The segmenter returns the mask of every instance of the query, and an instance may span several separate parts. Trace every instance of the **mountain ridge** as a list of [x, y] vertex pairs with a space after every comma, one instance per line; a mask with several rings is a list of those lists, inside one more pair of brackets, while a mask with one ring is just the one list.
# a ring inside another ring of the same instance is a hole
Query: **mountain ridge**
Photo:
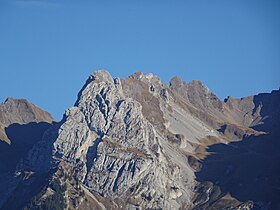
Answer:
[[51, 123], [55, 121], [50, 114], [44, 111], [37, 107], [33, 104], [29, 102], [25, 99], [15, 99], [11, 97], [8, 97], [5, 101], [5, 102], [0, 104], [0, 139], [7, 142], [7, 143], [11, 143], [10, 140], [5, 132], [5, 128], [14, 123], [22, 124], [26, 124], [32, 122], [40, 122], [42, 121]]
[[[48, 180], [59, 180], [61, 186], [68, 186], [60, 190], [63, 196], [62, 200], [68, 208], [74, 208], [83, 209], [94, 205], [96, 209], [208, 209], [220, 206], [233, 209], [261, 209], [261, 205], [268, 207], [275, 205], [275, 197], [269, 205], [266, 197], [262, 196], [257, 197], [265, 200], [242, 200], [239, 194], [233, 193], [236, 197], [229, 195], [237, 190], [227, 183], [219, 185], [208, 176], [204, 176], [205, 167], [213, 156], [210, 149], [215, 145], [224, 145], [245, 144], [250, 137], [261, 139], [263, 135], [271, 142], [270, 138], [279, 138], [266, 133], [273, 134], [280, 127], [277, 118], [279, 114], [279, 89], [269, 94], [263, 94], [236, 99], [230, 97], [226, 100], [222, 101], [199, 81], [187, 83], [176, 77], [172, 78], [169, 85], [163, 83], [158, 76], [138, 72], [124, 79], [114, 78], [106, 71], [100, 70], [92, 73], [81, 90], [73, 107], [66, 110], [63, 119], [46, 130], [41, 140], [36, 143], [17, 167], [15, 179], [10, 179], [10, 189], [17, 189], [17, 193], [12, 190], [0, 202], [1, 207], [17, 208], [28, 205], [34, 209], [46, 204], [53, 196], [46, 192], [54, 190], [53, 185], [43, 184], [39, 194], [31, 190], [35, 182], [48, 174]], [[20, 199], [20, 193], [23, 189], [18, 183], [25, 185], [25, 190], [29, 190], [33, 196]], [[19, 199], [17, 204], [11, 204], [13, 199]], [[250, 146], [253, 151], [259, 147]], [[27, 204], [32, 197], [34, 202]], [[230, 170], [238, 171], [238, 167]], [[232, 179], [236, 179], [235, 175], [231, 175]], [[236, 153], [238, 158], [242, 154]], [[73, 179], [68, 178], [71, 173]], [[83, 196], [89, 199], [84, 201]], [[228, 157], [234, 157], [226, 153]]]

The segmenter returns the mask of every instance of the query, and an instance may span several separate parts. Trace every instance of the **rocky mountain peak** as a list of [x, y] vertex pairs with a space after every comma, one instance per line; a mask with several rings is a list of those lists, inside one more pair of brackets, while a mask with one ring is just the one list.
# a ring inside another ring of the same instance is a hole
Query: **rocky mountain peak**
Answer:
[[10, 142], [10, 141], [6, 134], [5, 129], [6, 128], [11, 125], [15, 123], [22, 124], [27, 124], [33, 122], [46, 122], [51, 123], [55, 121], [51, 115], [47, 112], [39, 108], [25, 99], [15, 99], [11, 97], [8, 97], [5, 101], [5, 102], [0, 104], [0, 133], [1, 139], [5, 141]]
[[[53, 122], [55, 121], [49, 113], [39, 108], [25, 99], [15, 99], [10, 97], [5, 100], [5, 102], [0, 104], [0, 171], [0, 185], [3, 186], [6, 184], [4, 176], [10, 173], [13, 173], [17, 165], [21, 159], [25, 157], [34, 144], [41, 140], [43, 135], [46, 130], [50, 128]], [[0, 194], [4, 192], [2, 190], [6, 191], [5, 186], [4, 188], [0, 188]]]
[[145, 83], [151, 84], [152, 85], [156, 85], [161, 84], [161, 82], [160, 78], [156, 75], [152, 73], [145, 74], [141, 72], [137, 72], [133, 74], [128, 77], [129, 78], [144, 82]]
[[189, 83], [186, 84], [190, 86], [194, 88], [192, 89], [198, 89], [198, 90], [200, 89], [206, 92], [207, 93], [211, 92], [210, 91], [208, 87], [199, 80], [194, 80]]
[[2, 116], [1, 121], [2, 123], [7, 124], [12, 123], [10, 122], [23, 124], [25, 123], [32, 122], [46, 121], [50, 122], [54, 121], [54, 120], [50, 114], [44, 111], [36, 106], [25, 99], [15, 99], [11, 97], [8, 97], [5, 101], [4, 103], [0, 104], [0, 116]]
[[94, 72], [93, 72], [90, 76], [91, 79], [96, 82], [106, 82], [113, 83], [113, 79], [109, 72], [106, 70], [98, 70]]
[[182, 86], [184, 82], [183, 81], [179, 76], [174, 76], [176, 77], [171, 78], [169, 86], [173, 88], [179, 87], [178, 88]]
[[16, 100], [12, 97], [9, 97], [3, 102], [6, 103], [12, 103]]
[[213, 113], [217, 112], [214, 110], [218, 109], [219, 111], [223, 109], [223, 104], [217, 96], [209, 90], [209, 88], [200, 81], [198, 80], [194, 80], [188, 83], [184, 82], [181, 78], [177, 77], [175, 77], [171, 79], [170, 84], [170, 89], [177, 93], [177, 94], [185, 100], [201, 110], [205, 111], [209, 111], [209, 113]]
[[[113, 80], [109, 73], [105, 71], [97, 71], [91, 75], [80, 92], [77, 103], [71, 108], [66, 111], [62, 122], [54, 133], [57, 133], [51, 144], [47, 143], [48, 139], [44, 138], [39, 145], [44, 145], [44, 148], [40, 147], [32, 149], [25, 163], [26, 167], [35, 171], [42, 172], [42, 165], [47, 165], [42, 160], [47, 159], [46, 151], [50, 151], [59, 162], [63, 162], [71, 166], [73, 175], [88, 190], [95, 196], [102, 195], [120, 205], [126, 204], [126, 208], [136, 208], [140, 205], [144, 208], [156, 208], [160, 206], [168, 209], [177, 208], [181, 202], [175, 200], [180, 197], [189, 206], [192, 192], [190, 189], [194, 187], [193, 171], [186, 165], [179, 170], [179, 165], [184, 163], [185, 159], [183, 155], [177, 158], [178, 163], [172, 163], [170, 156], [175, 156], [169, 150], [168, 145], [170, 140], [179, 141], [184, 138], [168, 132], [169, 139], [166, 138], [167, 133], [154, 127], [155, 122], [147, 116], [148, 112], [143, 112], [143, 101], [138, 101], [124, 93], [125, 80]], [[148, 83], [142, 82], [155, 79], [154, 75], [146, 75], [140, 80], [129, 78], [139, 82], [149, 93]], [[148, 96], [152, 96], [151, 92]]]
[[[22, 195], [29, 195], [26, 189], [32, 190], [32, 186], [37, 184], [39, 178], [49, 175], [48, 183], [41, 187], [42, 191], [34, 198], [32, 204], [40, 206], [56, 195], [52, 182], [57, 179], [63, 186], [67, 186], [60, 197], [68, 209], [86, 209], [90, 207], [97, 209], [207, 209], [209, 208], [251, 209], [253, 201], [249, 201], [254, 190], [251, 177], [241, 176], [241, 182], [233, 186], [228, 178], [240, 182], [236, 174], [242, 174], [239, 169], [244, 161], [262, 158], [263, 142], [255, 144], [254, 139], [270, 138], [267, 134], [273, 129], [279, 127], [278, 119], [279, 113], [279, 91], [268, 94], [262, 94], [239, 99], [229, 98], [224, 103], [200, 81], [185, 82], [179, 77], [172, 78], [169, 86], [161, 82], [159, 77], [153, 74], [144, 74], [139, 71], [125, 79], [113, 78], [107, 70], [98, 70], [90, 75], [85, 84], [78, 94], [78, 98], [74, 106], [67, 109], [61, 122], [55, 124], [43, 133], [42, 138], [29, 150], [28, 155], [19, 163], [14, 178], [10, 180], [9, 193], [0, 194], [0, 208], [3, 203], [9, 207], [17, 198], [23, 203]], [[8, 99], [3, 109], [18, 104], [12, 99]], [[237, 188], [244, 185], [248, 187], [245, 193], [245, 199]], [[33, 105], [26, 102], [27, 110], [32, 109], [35, 115], [42, 112], [34, 110]], [[253, 170], [260, 181], [265, 179], [259, 170]], [[246, 163], [245, 167], [252, 167], [257, 164]], [[260, 201], [254, 198], [254, 204]], [[263, 124], [268, 127], [257, 127]], [[248, 186], [243, 180], [250, 183]], [[225, 157], [226, 153], [230, 158]]]
[[210, 92], [209, 88], [204, 84], [202, 82], [198, 80], [194, 80], [188, 83], [182, 80], [179, 76], [174, 76], [176, 77], [171, 78], [169, 87], [174, 89], [181, 88], [185, 88], [187, 90], [192, 90], [193, 92], [194, 88], [197, 92], [198, 91]]
[[138, 80], [142, 80], [140, 79], [144, 76], [143, 72], [135, 72], [135, 73], [129, 76], [129, 78], [137, 79]]

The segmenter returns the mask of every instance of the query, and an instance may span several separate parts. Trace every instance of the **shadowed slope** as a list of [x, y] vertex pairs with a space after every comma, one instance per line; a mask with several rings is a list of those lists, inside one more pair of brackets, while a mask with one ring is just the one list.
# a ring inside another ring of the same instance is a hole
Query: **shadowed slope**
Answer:
[[55, 121], [51, 115], [47, 112], [39, 108], [25, 99], [14, 99], [10, 97], [8, 98], [7, 98], [5, 102], [0, 104], [0, 140], [1, 140], [5, 141], [10, 144], [11, 143], [11, 139], [9, 139], [5, 130], [8, 126], [15, 123], [22, 124], [27, 124], [33, 122], [38, 122], [36, 123], [42, 122], [53, 123], [51, 122]]
[[35, 123], [37, 122], [33, 122], [24, 125], [16, 124], [18, 123], [12, 124], [5, 129], [8, 137], [11, 141], [10, 145], [5, 142], [1, 141], [0, 144], [0, 173], [9, 171], [15, 169], [16, 165], [19, 161], [32, 147], [35, 143], [42, 139], [44, 133], [52, 124], [45, 122]]
[[[256, 136], [252, 135], [244, 138], [238, 142], [232, 142], [228, 144], [217, 144], [210, 146], [207, 150], [210, 155], [206, 157], [202, 163], [202, 169], [196, 175], [199, 182], [209, 181], [220, 187], [223, 194], [229, 193], [238, 200], [244, 202], [250, 200], [254, 202], [254, 209], [279, 209], [280, 191], [280, 180], [279, 176], [280, 170], [280, 136], [279, 131], [280, 127], [279, 118], [279, 101], [279, 91], [274, 91], [270, 94], [260, 94], [253, 97], [255, 106], [255, 110], [262, 119], [262, 123], [254, 126], [254, 129], [267, 132], [267, 134]], [[207, 205], [214, 205], [209, 202]]]
[[54, 120], [51, 115], [47, 112], [37, 107], [31, 103], [24, 99], [15, 99], [8, 97], [5, 102], [0, 104], [0, 139], [3, 141], [0, 141], [0, 172], [6, 172], [14, 169], [19, 160], [29, 151], [36, 142], [42, 139], [43, 134], [51, 125]]

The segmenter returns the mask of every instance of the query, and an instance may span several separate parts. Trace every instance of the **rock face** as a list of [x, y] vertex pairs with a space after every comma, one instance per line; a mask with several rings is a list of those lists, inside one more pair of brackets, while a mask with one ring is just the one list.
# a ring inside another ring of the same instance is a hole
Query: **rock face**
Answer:
[[[245, 146], [248, 139], [260, 138], [268, 133], [274, 134], [279, 127], [279, 91], [240, 99], [229, 98], [222, 102], [204, 85], [198, 81], [187, 83], [176, 77], [172, 79], [169, 86], [161, 82], [159, 78], [152, 74], [145, 75], [139, 72], [125, 79], [113, 78], [107, 71], [101, 70], [93, 73], [79, 93], [75, 105], [67, 110], [61, 122], [54, 125], [44, 133], [42, 139], [30, 150], [28, 154], [18, 165], [15, 178], [10, 183], [10, 191], [5, 198], [0, 199], [0, 206], [11, 209], [17, 209], [25, 206], [30, 209], [42, 208], [54, 194], [63, 191], [61, 198], [67, 208], [86, 209], [206, 209], [210, 208], [223, 209], [251, 209], [255, 206], [276, 207], [274, 197], [268, 205], [267, 199], [261, 196], [257, 197], [244, 196], [236, 193], [236, 190], [225, 177], [236, 179], [237, 167], [224, 169], [225, 165], [221, 165], [218, 157], [211, 160], [212, 154], [207, 148], [217, 145], [225, 145], [236, 148], [242, 142], [242, 148], [250, 148], [250, 152], [259, 151], [259, 146]], [[48, 185], [43, 181], [40, 193], [33, 193], [32, 187], [40, 178], [48, 176]], [[238, 165], [244, 153], [236, 153], [231, 151], [228, 155]], [[28, 204], [29, 197], [21, 198], [23, 188], [25, 193], [29, 192], [34, 195], [32, 202]], [[207, 166], [210, 166], [209, 173], [221, 179], [217, 180], [207, 174]], [[212, 163], [217, 163], [221, 167], [215, 170]], [[59, 180], [60, 185], [66, 187], [58, 188], [55, 180]], [[18, 204], [11, 203], [14, 199], [18, 199]], [[212, 171], [221, 171], [219, 176]], [[253, 189], [248, 185], [247, 191]], [[274, 157], [280, 160], [279, 155]], [[272, 137], [277, 139], [277, 134]]]
[[[127, 203], [126, 208], [130, 208], [134, 209], [138, 207], [155, 209], [160, 207], [167, 209], [177, 209], [184, 204], [191, 205], [192, 192], [195, 184], [194, 177], [194, 173], [188, 165], [187, 160], [184, 156], [172, 153], [168, 140], [164, 138], [166, 134], [156, 130], [150, 122], [143, 116], [141, 103], [125, 96], [120, 78], [113, 80], [107, 71], [98, 71], [92, 74], [80, 94], [75, 106], [66, 111], [63, 122], [59, 128], [57, 137], [53, 145], [53, 155], [74, 168], [76, 178], [90, 191], [111, 199], [120, 207], [123, 203]], [[43, 163], [34, 163], [34, 170], [39, 169], [35, 168]], [[176, 162], [170, 161], [173, 156], [176, 158]], [[35, 159], [32, 154], [30, 160]]]

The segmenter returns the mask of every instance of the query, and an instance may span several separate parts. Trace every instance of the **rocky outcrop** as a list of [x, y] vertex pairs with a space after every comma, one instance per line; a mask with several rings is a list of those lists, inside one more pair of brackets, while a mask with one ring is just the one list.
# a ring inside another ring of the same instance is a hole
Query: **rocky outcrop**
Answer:
[[[182, 201], [190, 203], [191, 195], [191, 190], [194, 184], [193, 175], [187, 167], [181, 169], [178, 165], [169, 160], [164, 151], [165, 146], [161, 135], [155, 130], [150, 122], [145, 119], [142, 113], [143, 106], [137, 101], [125, 96], [121, 80], [117, 78], [113, 80], [107, 71], [96, 71], [90, 78], [87, 85], [83, 89], [76, 103], [76, 107], [71, 108], [66, 113], [66, 122], [61, 126], [58, 138], [54, 145], [56, 154], [65, 161], [78, 166], [75, 171], [80, 181], [84, 183], [84, 186], [93, 193], [97, 193], [106, 197], [110, 197], [118, 203], [127, 203], [127, 208], [139, 207], [144, 208], [156, 208], [160, 207], [170, 209], [179, 208]], [[184, 173], [185, 180], [180, 178]]]
[[189, 102], [194, 105], [198, 108], [205, 111], [214, 110], [218, 110], [222, 111], [223, 108], [223, 104], [220, 100], [215, 94], [210, 91], [208, 87], [204, 85], [201, 81], [195, 80], [189, 83], [182, 81], [179, 77], [175, 77], [171, 79], [170, 84], [170, 88], [176, 92], [182, 97]]
[[[278, 128], [275, 116], [279, 113], [279, 105], [275, 105], [279, 99], [279, 91], [266, 95], [261, 95], [237, 99], [230, 97], [224, 101], [220, 101], [208, 88], [199, 81], [187, 83], [176, 77], [172, 79], [169, 86], [161, 82], [160, 78], [152, 74], [136, 73], [124, 79], [114, 78], [105, 70], [99, 70], [90, 75], [81, 91], [74, 106], [66, 110], [62, 121], [55, 124], [43, 134], [42, 139], [31, 149], [26, 157], [18, 165], [16, 173], [16, 180], [10, 186], [10, 195], [14, 194], [12, 189], [20, 190], [19, 183], [27, 183], [23, 186], [33, 186], [32, 177], [49, 176], [50, 183], [57, 179], [67, 187], [62, 198], [66, 199], [65, 204], [69, 208], [83, 209], [90, 205], [94, 205], [98, 209], [206, 209], [212, 207], [240, 209], [245, 208], [252, 209], [252, 201], [240, 201], [218, 187], [219, 183], [211, 180], [202, 180], [207, 174], [197, 181], [199, 170], [205, 170], [204, 158], [212, 155], [207, 149], [212, 145], [228, 145], [227, 147], [238, 148], [228, 143], [256, 136], [266, 135], [269, 131], [261, 125], [268, 124]], [[45, 186], [45, 191], [41, 192], [36, 205], [44, 202], [54, 187], [50, 184]]]
[[[127, 203], [126, 208], [136, 208], [140, 207], [145, 209], [152, 208], [178, 209], [182, 204], [191, 206], [192, 190], [195, 184], [194, 173], [188, 165], [184, 155], [173, 154], [171, 150], [172, 146], [166, 138], [163, 130], [155, 129], [152, 123], [144, 117], [143, 106], [136, 100], [124, 94], [122, 82], [119, 78], [114, 79], [105, 71], [97, 71], [91, 75], [86, 84], [81, 91], [75, 106], [66, 111], [63, 120], [57, 130], [57, 136], [54, 141], [44, 139], [31, 151], [23, 167], [42, 173], [43, 160], [48, 159], [40, 148], [51, 148], [54, 159], [67, 163], [72, 169], [75, 176], [84, 187], [92, 193], [111, 199], [120, 207], [123, 203]], [[45, 142], [54, 142], [49, 145]], [[176, 161], [171, 160], [176, 156]]]

